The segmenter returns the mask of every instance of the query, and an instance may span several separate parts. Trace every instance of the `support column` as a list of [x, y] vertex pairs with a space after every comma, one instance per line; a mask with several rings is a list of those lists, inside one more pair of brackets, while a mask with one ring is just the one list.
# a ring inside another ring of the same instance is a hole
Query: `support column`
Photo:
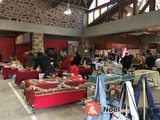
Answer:
[[143, 40], [141, 40], [140, 51], [141, 56], [143, 53], [147, 53], [146, 52], [149, 48], [149, 41]]
[[79, 42], [79, 51], [82, 57], [82, 60], [84, 57], [93, 56], [94, 54], [95, 46], [89, 43], [89, 40], [88, 42], [87, 38], [82, 37], [80, 41]]
[[32, 49], [34, 53], [35, 53], [39, 52], [37, 51], [44, 52], [44, 34], [42, 33], [33, 33], [32, 36]]
[[82, 60], [85, 56], [86, 57], [90, 55], [89, 52], [89, 41], [85, 40], [83, 36], [82, 38], [79, 42], [79, 51], [82, 57]]

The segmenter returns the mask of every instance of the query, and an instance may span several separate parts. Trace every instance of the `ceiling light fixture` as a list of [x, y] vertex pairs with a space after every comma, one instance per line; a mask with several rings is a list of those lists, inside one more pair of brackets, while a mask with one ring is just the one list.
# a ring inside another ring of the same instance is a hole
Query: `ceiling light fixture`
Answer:
[[64, 14], [68, 15], [71, 14], [71, 11], [68, 3], [66, 9], [64, 12]]
[[3, 0], [0, 0], [0, 4], [2, 1]]
[[127, 16], [131, 16], [131, 13], [127, 13]]

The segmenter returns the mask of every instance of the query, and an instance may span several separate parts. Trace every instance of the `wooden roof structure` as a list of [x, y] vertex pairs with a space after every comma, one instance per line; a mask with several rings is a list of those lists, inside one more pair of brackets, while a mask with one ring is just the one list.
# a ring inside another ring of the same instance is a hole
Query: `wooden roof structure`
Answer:
[[87, 10], [88, 10], [93, 0], [42, 0], [44, 1], [53, 3], [52, 4], [52, 6], [53, 8], [58, 6], [60, 4], [64, 4], [62, 5], [69, 4], [70, 4], [70, 6], [82, 9]]

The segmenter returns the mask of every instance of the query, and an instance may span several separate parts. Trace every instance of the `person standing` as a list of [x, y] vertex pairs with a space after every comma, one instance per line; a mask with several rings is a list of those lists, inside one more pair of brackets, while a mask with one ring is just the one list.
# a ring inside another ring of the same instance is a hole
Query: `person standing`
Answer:
[[30, 51], [25, 50], [25, 51], [22, 56], [23, 59], [22, 64], [23, 62], [23, 67], [26, 67], [27, 56], [29, 52]]
[[145, 69], [146, 67], [146, 60], [144, 52], [141, 57], [140, 69]]
[[138, 52], [132, 60], [133, 69], [134, 67], [136, 71], [138, 68], [139, 70], [139, 66], [141, 62], [141, 60], [138, 55]]
[[149, 53], [149, 55], [146, 59], [147, 68], [150, 70], [152, 70], [152, 67], [156, 66], [155, 65], [156, 58], [151, 54], [153, 53]]
[[160, 58], [158, 58], [157, 60], [156, 58], [155, 65], [156, 67], [158, 72], [160, 73]]
[[38, 51], [37, 56], [35, 59], [35, 63], [33, 68], [34, 70], [39, 66], [40, 66], [41, 72], [44, 73], [46, 72], [47, 68], [50, 64], [50, 58], [45, 54], [41, 52], [39, 52]]
[[81, 57], [78, 51], [75, 53], [74, 59], [71, 63], [71, 65], [75, 65], [79, 66], [81, 61]]
[[34, 54], [30, 51], [27, 56], [26, 59], [26, 67], [32, 68], [33, 67], [35, 62], [35, 58], [36, 58]]
[[128, 55], [128, 52], [126, 52], [124, 57], [121, 59], [120, 63], [122, 64], [123, 68], [124, 69], [129, 70], [130, 66], [131, 68], [132, 61]]
[[67, 56], [69, 57], [66, 57], [62, 63], [61, 69], [63, 70], [67, 70], [69, 73], [70, 71], [71, 60], [72, 62], [74, 59], [74, 54], [71, 53]]

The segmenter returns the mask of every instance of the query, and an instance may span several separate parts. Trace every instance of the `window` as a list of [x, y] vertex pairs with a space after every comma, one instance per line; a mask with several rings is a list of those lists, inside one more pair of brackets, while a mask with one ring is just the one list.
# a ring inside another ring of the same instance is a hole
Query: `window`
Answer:
[[88, 16], [88, 24], [92, 22], [93, 20], [93, 12], [90, 12]]
[[96, 0], [93, 0], [93, 1], [89, 9], [90, 10], [96, 7]]
[[[112, 0], [93, 0], [93, 1], [89, 9], [90, 10], [88, 14], [88, 24], [90, 24], [92, 22], [98, 17], [106, 11], [110, 9], [115, 5], [117, 4], [117, 2], [114, 4], [112, 4], [108, 6], [104, 6], [104, 3], [105, 4], [111, 1]], [[138, 0], [138, 2], [137, 6], [140, 11], [144, 6], [148, 0]], [[156, 10], [160, 9], [160, 0], [156, 0], [156, 4], [155, 8]], [[149, 6], [148, 6], [145, 11], [145, 12], [149, 12]], [[131, 8], [133, 8], [133, 4], [132, 4], [128, 6]], [[102, 4], [103, 6], [101, 6]]]
[[107, 10], [107, 7], [105, 7], [101, 9], [101, 14]]
[[94, 14], [94, 18], [95, 20], [98, 16], [99, 17], [99, 9], [95, 11]]
[[102, 5], [108, 2], [110, 2], [110, 0], [98, 0], [97, 3], [98, 1], [98, 6]]

